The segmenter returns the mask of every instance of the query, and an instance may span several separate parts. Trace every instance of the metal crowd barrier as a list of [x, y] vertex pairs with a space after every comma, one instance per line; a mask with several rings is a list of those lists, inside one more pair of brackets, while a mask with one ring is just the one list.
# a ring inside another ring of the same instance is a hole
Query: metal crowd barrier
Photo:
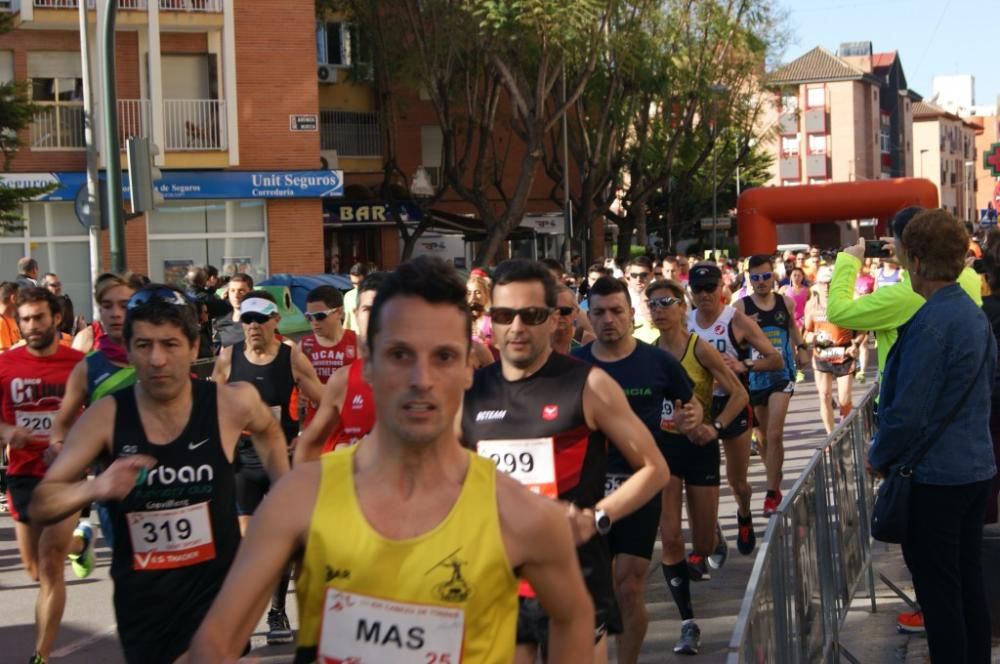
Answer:
[[840, 632], [857, 588], [866, 582], [874, 612], [875, 608], [870, 519], [874, 495], [872, 482], [865, 470], [866, 451], [875, 431], [874, 400], [878, 390], [874, 385], [852, 412], [816, 450], [791, 491], [784, 498], [777, 513], [771, 517], [757, 555], [729, 647], [728, 664], [822, 662], [859, 661], [840, 644]]

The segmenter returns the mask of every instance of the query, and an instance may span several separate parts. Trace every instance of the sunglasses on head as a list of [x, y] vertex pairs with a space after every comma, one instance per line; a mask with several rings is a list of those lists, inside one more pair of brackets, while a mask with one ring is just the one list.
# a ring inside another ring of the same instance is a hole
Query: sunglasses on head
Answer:
[[127, 305], [127, 310], [132, 310], [140, 306], [153, 302], [157, 302], [182, 307], [188, 306], [192, 304], [182, 293], [173, 289], [164, 286], [144, 289], [135, 292], [129, 299]]
[[632, 279], [637, 280], [648, 280], [650, 277], [650, 272], [631, 272], [629, 275]]
[[719, 283], [711, 283], [709, 284], [691, 284], [690, 288], [693, 293], [712, 293], [718, 289]]
[[667, 308], [682, 301], [678, 298], [670, 296], [666, 296], [662, 297], [649, 299], [649, 306], [652, 308]]
[[535, 326], [544, 323], [549, 317], [551, 313], [550, 309], [546, 307], [528, 307], [517, 309], [514, 308], [494, 307], [490, 309], [490, 315], [493, 323], [504, 325], [512, 324], [515, 318], [519, 316], [524, 324], [530, 326]]
[[754, 273], [750, 274], [750, 280], [754, 282], [765, 281], [772, 279], [773, 273], [771, 272], [765, 272], [763, 273]]
[[313, 321], [320, 322], [324, 320], [329, 316], [338, 311], [341, 308], [338, 307], [318, 312], [305, 312], [304, 316], [308, 321], [313, 322]]
[[248, 312], [241, 315], [240, 318], [241, 323], [249, 325], [255, 323], [262, 326], [272, 319], [269, 315], [257, 312]]

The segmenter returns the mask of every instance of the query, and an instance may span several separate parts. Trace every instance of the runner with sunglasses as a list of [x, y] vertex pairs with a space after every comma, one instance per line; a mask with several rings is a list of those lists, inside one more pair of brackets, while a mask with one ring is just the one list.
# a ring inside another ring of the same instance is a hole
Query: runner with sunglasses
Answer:
[[[499, 264], [493, 277], [491, 318], [502, 361], [476, 372], [472, 387], [466, 392], [461, 421], [463, 442], [496, 461], [503, 470], [542, 495], [563, 501], [576, 537], [578, 556], [595, 609], [595, 638], [597, 661], [606, 661], [606, 634], [622, 631], [614, 595], [609, 551], [605, 537], [613, 524], [648, 503], [666, 483], [670, 473], [649, 431], [631, 410], [623, 391], [606, 372], [551, 350], [551, 336], [556, 323], [552, 313], [557, 304], [556, 285], [549, 271], [539, 262], [512, 259]], [[529, 587], [522, 587], [518, 622], [516, 663], [534, 662], [539, 648], [544, 651], [548, 640], [546, 611]], [[634, 474], [605, 496], [608, 441], [623, 455]]]
[[[299, 348], [284, 343], [275, 336], [280, 316], [272, 295], [264, 291], [252, 291], [243, 298], [240, 305], [240, 316], [246, 340], [222, 350], [213, 372], [213, 380], [217, 383], [247, 382], [254, 386], [280, 426], [288, 442], [293, 441], [298, 434], [297, 414], [292, 411], [293, 391], [297, 388], [308, 399], [319, 403], [322, 395], [322, 386], [310, 362]], [[238, 467], [236, 474], [236, 500], [241, 532], [245, 531], [250, 518], [271, 486], [271, 481], [251, 440], [243, 436], [237, 449]], [[268, 616], [268, 644], [291, 643], [293, 636], [285, 609], [285, 601], [291, 572], [286, 572], [278, 584]]]
[[[349, 365], [355, 361], [358, 355], [357, 336], [354, 331], [345, 329], [342, 324], [343, 308], [343, 296], [339, 290], [332, 286], [320, 286], [307, 293], [305, 316], [313, 331], [300, 338], [299, 348], [310, 361], [321, 383], [325, 385], [337, 369]], [[304, 427], [314, 418], [319, 403], [310, 401], [306, 404]]]
[[582, 344], [574, 338], [575, 329], [573, 323], [578, 311], [575, 294], [568, 286], [557, 285], [557, 305], [553, 313], [556, 323], [551, 339], [552, 349], [567, 356], [575, 349], [580, 348]]
[[[173, 662], [185, 649], [220, 587], [240, 542], [232, 464], [240, 431], [248, 431], [269, 474], [275, 479], [288, 469], [282, 432], [255, 390], [243, 384], [217, 384], [190, 378], [190, 365], [197, 356], [198, 322], [194, 306], [179, 290], [159, 284], [139, 291], [129, 300], [123, 335], [138, 382], [92, 404], [71, 428], [64, 447], [34, 493], [29, 513], [38, 523], [55, 523], [96, 500], [110, 502], [115, 533], [111, 567], [117, 628], [127, 662], [147, 664]], [[80, 479], [95, 460], [104, 463], [107, 469], [93, 480]]]
[[341, 447], [349, 447], [368, 434], [373, 428], [375, 421], [374, 398], [370, 386], [364, 379], [364, 352], [370, 311], [377, 291], [388, 275], [384, 272], [372, 272], [359, 284], [354, 319], [358, 327], [357, 338], [361, 356], [346, 368], [336, 371], [325, 385], [321, 401], [312, 420], [300, 435], [295, 445], [293, 460], [295, 464], [318, 459], [322, 454]]
[[[782, 498], [780, 487], [784, 457], [783, 441], [785, 420], [795, 385], [796, 366], [807, 366], [809, 359], [808, 347], [794, 321], [794, 303], [789, 297], [775, 292], [775, 281], [771, 256], [755, 255], [748, 260], [748, 271], [752, 293], [735, 303], [735, 308], [755, 321], [781, 355], [784, 365], [780, 370], [763, 370], [756, 366], [749, 372], [750, 402], [753, 407], [758, 430], [758, 439], [766, 467], [767, 489], [763, 507], [764, 516], [768, 516], [777, 510]], [[750, 359], [756, 361], [763, 358], [754, 348]]]
[[[631, 409], [652, 435], [661, 453], [665, 455], [671, 438], [677, 437], [661, 429], [665, 411], [672, 414], [676, 404], [691, 402], [694, 394], [680, 364], [666, 353], [637, 339], [629, 333], [632, 321], [632, 307], [627, 287], [619, 280], [603, 276], [595, 282], [589, 292], [589, 317], [599, 336], [595, 342], [574, 352], [574, 356], [606, 371], [623, 390]], [[623, 630], [617, 647], [619, 664], [633, 664], [637, 661], [648, 625], [648, 616], [645, 604], [645, 583], [653, 553], [661, 510], [661, 495], [657, 494], [638, 510], [614, 524], [608, 536], [609, 551], [613, 559], [614, 586], [622, 615]], [[610, 494], [631, 476], [632, 468], [624, 456], [615, 448], [609, 448], [605, 492]], [[713, 434], [700, 427], [702, 436]], [[700, 415], [693, 425], [700, 425]]]
[[[752, 370], [769, 371], [783, 368], [783, 358], [757, 324], [744, 313], [726, 304], [720, 296], [723, 275], [717, 266], [709, 264], [698, 264], [689, 271], [689, 287], [695, 308], [688, 315], [688, 329], [719, 351], [728, 368], [739, 377], [742, 387], [748, 391], [748, 373]], [[743, 556], [752, 554], [757, 543], [751, 512], [752, 487], [747, 478], [748, 474], [753, 416], [752, 407], [748, 406], [734, 419], [719, 432], [725, 451], [727, 481], [737, 502], [737, 548]], [[716, 385], [713, 389], [711, 415], [713, 424], [727, 406], [730, 395], [724, 388]], [[714, 554], [708, 557], [708, 564], [716, 568], [718, 560]], [[752, 349], [759, 359], [749, 358]]]

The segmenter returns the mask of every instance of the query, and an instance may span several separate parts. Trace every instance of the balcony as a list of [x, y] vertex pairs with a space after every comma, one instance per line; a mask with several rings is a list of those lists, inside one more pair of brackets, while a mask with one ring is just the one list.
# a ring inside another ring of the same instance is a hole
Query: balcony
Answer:
[[800, 180], [800, 160], [798, 155], [792, 156], [783, 156], [779, 161], [779, 172], [781, 179], [789, 179]]
[[[225, 100], [178, 100], [168, 99], [163, 101], [164, 138], [163, 150], [168, 151], [222, 151], [228, 149], [228, 135]], [[35, 117], [32, 127], [31, 148], [37, 150], [73, 150], [85, 148], [83, 104], [60, 103], [56, 104], [39, 104], [44, 107]], [[118, 100], [119, 143], [123, 146], [128, 138], [134, 136], [152, 137], [151, 100]]]
[[[218, 13], [222, 12], [222, 0], [158, 0], [159, 9], [163, 11], [195, 12]], [[78, 0], [30, 0], [35, 8], [46, 9], [74, 9], [78, 7]], [[118, 9], [127, 10], [147, 10], [147, 0], [118, 0]], [[0, 0], [0, 9], [10, 9], [12, 4], [16, 5], [18, 0]], [[87, 8], [95, 9], [95, 0], [87, 0]]]
[[827, 133], [827, 115], [825, 109], [820, 108], [805, 111], [805, 129], [806, 133]]
[[779, 126], [781, 135], [793, 135], [798, 133], [798, 116], [793, 112], [787, 112], [781, 114], [779, 118]]
[[382, 137], [377, 112], [320, 111], [320, 137], [322, 150], [336, 150], [339, 157], [382, 157]]
[[826, 155], [818, 154], [820, 155], [808, 155], [806, 158], [806, 176], [810, 178], [828, 178], [830, 173], [829, 164], [829, 160]]

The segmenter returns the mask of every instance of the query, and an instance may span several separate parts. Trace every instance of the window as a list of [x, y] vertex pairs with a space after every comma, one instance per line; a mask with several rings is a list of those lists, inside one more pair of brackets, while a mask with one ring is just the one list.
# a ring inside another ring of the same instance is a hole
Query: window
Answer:
[[822, 155], [827, 153], [827, 136], [824, 134], [810, 134], [808, 138], [808, 146], [810, 154], [817, 154]]
[[791, 156], [799, 154], [799, 137], [781, 137], [781, 146], [782, 156]]
[[784, 113], [794, 112], [798, 110], [798, 98], [797, 94], [784, 94], [781, 98], [781, 112]]
[[432, 183], [436, 188], [441, 182], [441, 174], [443, 139], [442, 131], [440, 125], [427, 125], [421, 127], [421, 163], [427, 171]]
[[783, 180], [782, 182], [782, 186], [790, 187], [793, 186], [800, 186], [802, 183], [798, 180]]
[[267, 277], [266, 200], [224, 200], [220, 201], [169, 201], [161, 204], [149, 214], [148, 239], [149, 277], [155, 281], [173, 281], [183, 277], [189, 265], [216, 264], [222, 273], [247, 272], [257, 281]]
[[27, 70], [31, 99], [41, 108], [33, 119], [31, 147], [35, 149], [80, 149], [85, 148], [82, 95], [83, 83], [79, 52], [58, 52], [36, 51], [27, 53]]
[[356, 25], [339, 22], [325, 22], [319, 21], [316, 30], [318, 63], [339, 66], [361, 65], [370, 64], [372, 59], [368, 56], [368, 48], [363, 34]]
[[880, 148], [882, 154], [891, 154], [891, 136], [889, 131], [887, 127], [882, 127], [880, 134]]
[[807, 89], [807, 108], [825, 107], [825, 89], [822, 87], [813, 87]]
[[322, 150], [336, 150], [339, 156], [351, 156], [382, 157], [382, 137], [378, 114], [373, 112], [357, 112], [320, 110], [320, 137]]

